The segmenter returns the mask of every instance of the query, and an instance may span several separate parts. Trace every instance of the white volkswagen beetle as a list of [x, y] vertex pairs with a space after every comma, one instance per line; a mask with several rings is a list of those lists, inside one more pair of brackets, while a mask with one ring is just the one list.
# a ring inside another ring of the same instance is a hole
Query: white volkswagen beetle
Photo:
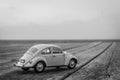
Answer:
[[72, 69], [76, 67], [77, 62], [77, 58], [71, 54], [64, 51], [59, 46], [51, 44], [41, 44], [33, 46], [29, 49], [28, 50], [19, 60], [15, 65], [15, 66], [19, 67], [23, 70], [26, 71], [30, 69], [28, 68], [35, 68], [33, 69], [37, 72], [43, 72], [46, 67], [56, 67], [58, 68], [62, 66], [66, 66], [70, 69]]

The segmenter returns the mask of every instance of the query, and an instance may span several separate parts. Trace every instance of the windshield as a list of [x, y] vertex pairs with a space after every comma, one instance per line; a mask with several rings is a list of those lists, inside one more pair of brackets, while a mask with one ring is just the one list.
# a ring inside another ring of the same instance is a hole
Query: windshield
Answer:
[[27, 52], [28, 54], [35, 53], [39, 50], [38, 49], [34, 47], [30, 48]]

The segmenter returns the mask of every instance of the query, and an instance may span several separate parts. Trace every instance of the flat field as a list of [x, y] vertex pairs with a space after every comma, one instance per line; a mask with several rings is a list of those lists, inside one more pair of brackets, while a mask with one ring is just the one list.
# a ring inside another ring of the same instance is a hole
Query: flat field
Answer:
[[[74, 70], [70, 70], [64, 67], [59, 69], [54, 68], [50, 68], [46, 69], [43, 73], [35, 73], [33, 69], [29, 70], [28, 72], [24, 72], [20, 69], [13, 66], [14, 63], [18, 61], [20, 57], [24, 54], [26, 50], [30, 48], [32, 46], [36, 44], [55, 44], [60, 46], [64, 49], [62, 50], [69, 52], [77, 57], [79, 61], [79, 64], [76, 66], [78, 67], [91, 58], [98, 54], [111, 44], [111, 42], [95, 41], [59, 41], [61, 40], [51, 41], [52, 40], [46, 41], [48, 40], [44, 41], [45, 40], [41, 41], [37, 40], [38, 41], [32, 41], [28, 40], [30, 41], [0, 41], [0, 80], [48, 80], [54, 77], [59, 76], [63, 76], [67, 73]], [[114, 46], [115, 48], [115, 44], [112, 44], [112, 48], [110, 48], [107, 52], [111, 51]], [[99, 58], [95, 61], [99, 61], [100, 60]], [[77, 78], [73, 78], [75, 79], [77, 80]], [[103, 58], [102, 56], [101, 58]]]

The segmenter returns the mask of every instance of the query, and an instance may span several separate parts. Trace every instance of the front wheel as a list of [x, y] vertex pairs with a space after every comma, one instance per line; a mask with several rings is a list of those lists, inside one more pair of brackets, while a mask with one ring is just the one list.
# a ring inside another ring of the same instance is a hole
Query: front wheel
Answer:
[[40, 61], [41, 62], [39, 62], [35, 65], [34, 70], [39, 73], [43, 72], [45, 68], [45, 64], [44, 63]]
[[76, 66], [76, 61], [73, 59], [71, 59], [68, 66], [69, 69], [74, 69]]

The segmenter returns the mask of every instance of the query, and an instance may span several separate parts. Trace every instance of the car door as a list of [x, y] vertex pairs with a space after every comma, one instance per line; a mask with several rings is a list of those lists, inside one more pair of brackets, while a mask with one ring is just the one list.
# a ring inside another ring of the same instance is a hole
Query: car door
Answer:
[[50, 48], [46, 48], [41, 51], [41, 56], [44, 57], [47, 61], [47, 66], [52, 66], [53, 62], [53, 61], [51, 53]]
[[51, 54], [52, 52], [52, 60], [53, 58], [52, 62], [53, 61], [52, 65], [53, 63], [53, 67], [54, 66], [64, 65], [65, 61], [65, 55], [63, 54], [61, 49], [56, 47], [52, 47]]

